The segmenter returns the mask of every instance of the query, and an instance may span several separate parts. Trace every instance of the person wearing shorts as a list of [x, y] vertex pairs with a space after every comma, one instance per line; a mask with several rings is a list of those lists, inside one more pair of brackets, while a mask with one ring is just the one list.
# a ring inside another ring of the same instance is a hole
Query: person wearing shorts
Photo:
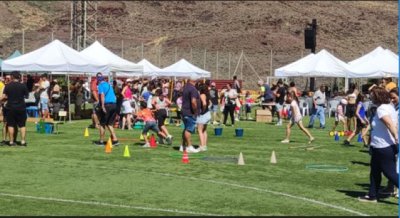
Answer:
[[21, 134], [21, 146], [27, 146], [26, 139], [26, 128], [25, 126], [27, 118], [25, 98], [28, 98], [29, 94], [28, 90], [25, 84], [20, 83], [21, 76], [19, 72], [15, 71], [11, 73], [12, 80], [5, 88], [3, 93], [2, 100], [7, 99], [6, 111], [6, 118], [9, 135], [10, 139], [9, 146], [14, 146], [16, 145], [15, 141], [16, 139], [14, 134], [17, 126], [20, 130]]
[[140, 104], [140, 111], [136, 114], [138, 119], [140, 119], [144, 121], [145, 123], [145, 125], [142, 131], [142, 135], [144, 136], [145, 143], [142, 147], [146, 148], [150, 147], [149, 141], [147, 135], [148, 131], [151, 130], [156, 133], [161, 137], [164, 139], [167, 137], [158, 127], [156, 120], [155, 120], [153, 112], [147, 107], [147, 103], [143, 101], [141, 101]]
[[313, 140], [314, 142], [314, 138], [307, 129], [303, 126], [302, 121], [302, 116], [299, 108], [297, 94], [293, 91], [287, 93], [286, 98], [286, 103], [289, 104], [292, 112], [292, 115], [289, 123], [286, 128], [286, 138], [280, 142], [285, 143], [289, 143], [290, 141], [291, 128], [292, 128], [294, 124], [297, 124], [302, 131], [309, 137], [309, 145]]
[[184, 127], [182, 134], [182, 144], [180, 147], [180, 151], [186, 150], [189, 153], [195, 153], [200, 152], [192, 146], [191, 135], [195, 131], [196, 119], [200, 111], [200, 96], [197, 90], [194, 85], [195, 85], [197, 78], [192, 76], [188, 81], [188, 82], [184, 87], [182, 95], [182, 112]]
[[207, 151], [207, 143], [208, 139], [207, 130], [207, 126], [209, 123], [211, 119], [211, 113], [209, 110], [209, 105], [211, 101], [210, 98], [209, 90], [206, 84], [201, 84], [199, 87], [201, 111], [199, 116], [198, 116], [196, 121], [199, 135], [200, 143], [200, 147], [196, 150], [201, 151]]
[[119, 143], [113, 127], [114, 125], [117, 112], [116, 107], [117, 109], [116, 100], [116, 96], [113, 89], [109, 83], [105, 81], [101, 73], [99, 73], [96, 75], [98, 83], [99, 105], [100, 108], [97, 111], [97, 115], [99, 119], [100, 126], [99, 128], [100, 136], [100, 140], [94, 143], [100, 145], [105, 145], [105, 129], [108, 129], [112, 141], [112, 145], [115, 146], [119, 145]]

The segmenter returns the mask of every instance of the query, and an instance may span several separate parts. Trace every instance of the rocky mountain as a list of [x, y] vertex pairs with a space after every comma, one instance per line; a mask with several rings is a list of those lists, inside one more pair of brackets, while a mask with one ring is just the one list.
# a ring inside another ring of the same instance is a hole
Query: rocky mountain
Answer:
[[[195, 1], [97, 1], [97, 30], [95, 35], [107, 48], [129, 60], [137, 62], [143, 57], [161, 67], [168, 66], [181, 58], [185, 58], [200, 67], [212, 72], [213, 78], [226, 79], [236, 74], [245, 81], [245, 85], [252, 89], [258, 77], [264, 78], [272, 73], [270, 71], [293, 61], [311, 52], [304, 48], [304, 27], [314, 19], [318, 19], [317, 50], [326, 49], [342, 60], [350, 61], [380, 46], [391, 49], [394, 53], [398, 51], [398, 5], [396, 1]], [[14, 49], [24, 50], [25, 53], [40, 47], [56, 38], [68, 44], [70, 43], [71, 1], [0, 1], [0, 57], [7, 57]], [[238, 63], [240, 56], [242, 61]]]

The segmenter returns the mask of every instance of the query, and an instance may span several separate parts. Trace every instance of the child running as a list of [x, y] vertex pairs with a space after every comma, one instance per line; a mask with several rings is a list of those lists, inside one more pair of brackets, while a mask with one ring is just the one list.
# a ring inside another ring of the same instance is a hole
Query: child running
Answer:
[[289, 104], [292, 112], [291, 118], [289, 123], [286, 128], [286, 138], [280, 142], [285, 143], [289, 143], [290, 139], [291, 129], [294, 124], [297, 124], [302, 131], [309, 137], [309, 142], [308, 142], [310, 145], [313, 140], [314, 142], [314, 138], [307, 129], [303, 127], [302, 121], [302, 117], [298, 104], [298, 99], [296, 93], [293, 91], [287, 93], [286, 98], [286, 103]]
[[342, 143], [345, 145], [350, 145], [350, 141], [358, 134], [361, 132], [361, 136], [363, 140], [364, 144], [364, 147], [368, 147], [368, 142], [366, 136], [368, 130], [369, 124], [369, 122], [367, 118], [365, 109], [363, 105], [364, 98], [364, 94], [359, 93], [356, 100], [357, 103], [355, 115], [357, 119], [356, 124], [356, 130]]
[[148, 108], [147, 107], [147, 103], [143, 101], [141, 102], [140, 103], [140, 110], [137, 114], [138, 119], [142, 119], [145, 123], [145, 125], [143, 129], [142, 134], [143, 135], [145, 140], [145, 144], [141, 147], [147, 148], [151, 147], [150, 146], [147, 136], [148, 131], [151, 130], [156, 133], [164, 139], [166, 139], [167, 138], [165, 134], [159, 129], [157, 123], [155, 119], [152, 111]]
[[341, 99], [339, 104], [337, 106], [335, 114], [335, 122], [333, 127], [331, 131], [333, 132], [335, 131], [337, 126], [338, 126], [339, 122], [342, 122], [343, 124], [343, 131], [346, 132], [347, 130], [347, 123], [346, 118], [344, 113], [344, 109], [347, 104], [347, 100], [345, 99]]

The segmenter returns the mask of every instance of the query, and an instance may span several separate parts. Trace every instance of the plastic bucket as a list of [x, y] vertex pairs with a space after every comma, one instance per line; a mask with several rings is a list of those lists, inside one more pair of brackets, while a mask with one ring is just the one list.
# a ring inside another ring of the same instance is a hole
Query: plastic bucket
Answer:
[[242, 137], [244, 132], [245, 131], [241, 128], [236, 128], [238, 129], [235, 129], [236, 136], [238, 137]]
[[53, 125], [51, 124], [47, 124], [46, 122], [45, 127], [45, 133], [47, 134], [51, 134], [53, 131]]
[[215, 128], [214, 131], [216, 136], [221, 136], [222, 135], [222, 131], [223, 129], [219, 127], [217, 128]]

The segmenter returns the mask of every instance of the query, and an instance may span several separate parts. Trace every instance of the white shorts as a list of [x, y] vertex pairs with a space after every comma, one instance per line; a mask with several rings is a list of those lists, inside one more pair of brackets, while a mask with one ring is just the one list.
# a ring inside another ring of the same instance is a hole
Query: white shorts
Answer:
[[128, 114], [133, 112], [133, 108], [131, 106], [131, 102], [127, 100], [125, 100], [124, 102], [123, 100], [122, 106], [121, 110], [122, 109], [121, 113], [124, 114]]
[[302, 116], [295, 116], [297, 117], [292, 116], [290, 120], [291, 124], [299, 123], [302, 119]]
[[196, 122], [198, 124], [207, 124], [209, 123], [211, 119], [211, 115], [210, 111], [206, 112], [205, 114], [201, 115], [198, 116]]

